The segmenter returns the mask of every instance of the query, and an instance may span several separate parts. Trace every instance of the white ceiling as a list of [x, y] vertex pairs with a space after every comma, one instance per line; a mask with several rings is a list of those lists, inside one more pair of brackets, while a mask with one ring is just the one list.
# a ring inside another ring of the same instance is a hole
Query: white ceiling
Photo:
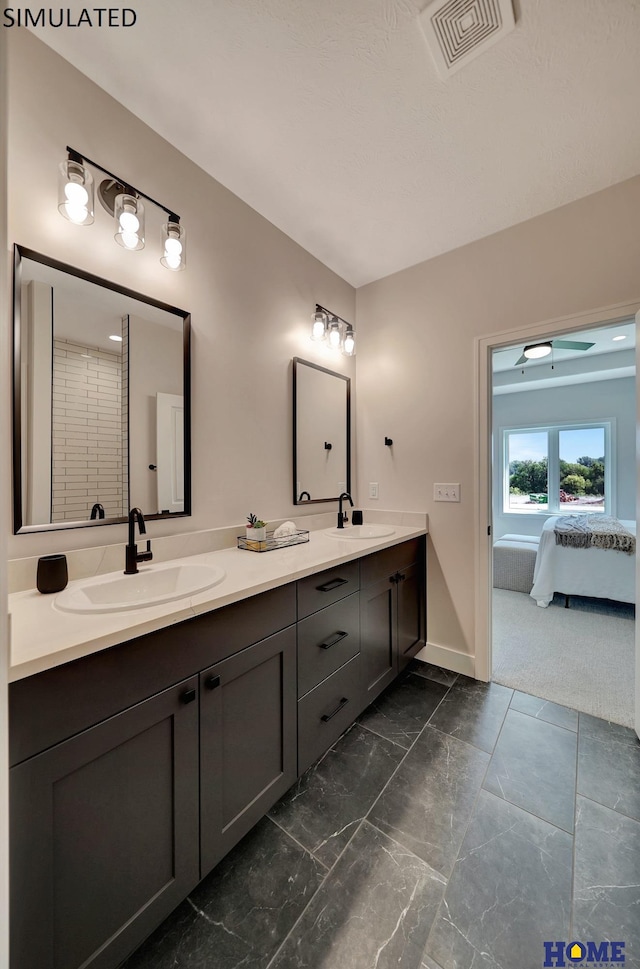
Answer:
[[[516, 29], [449, 79], [439, 78], [418, 21], [425, 0], [165, 0], [136, 0], [137, 26], [126, 29], [36, 29], [38, 35], [199, 165], [356, 287], [537, 215], [640, 173], [640, 0], [516, 0]], [[83, 3], [71, 0], [70, 9], [80, 11]]]
[[511, 393], [526, 390], [540, 390], [558, 386], [635, 376], [635, 360], [636, 326], [634, 318], [620, 320], [615, 323], [563, 334], [556, 334], [548, 339], [578, 341], [594, 344], [585, 350], [553, 348], [551, 354], [539, 360], [528, 360], [523, 364], [518, 364], [524, 349], [524, 343], [494, 350], [492, 355], [493, 387], [494, 394]]

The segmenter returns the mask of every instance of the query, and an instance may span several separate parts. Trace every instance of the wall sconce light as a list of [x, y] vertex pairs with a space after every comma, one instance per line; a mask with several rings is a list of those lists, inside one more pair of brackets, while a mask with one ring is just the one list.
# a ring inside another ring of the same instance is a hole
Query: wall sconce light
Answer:
[[170, 209], [124, 181], [95, 162], [83, 156], [72, 148], [67, 147], [68, 159], [59, 165], [58, 209], [63, 217], [78, 225], [88, 225], [94, 222], [94, 180], [88, 165], [108, 176], [99, 183], [98, 194], [102, 205], [115, 221], [114, 239], [119, 245], [130, 251], [142, 250], [145, 245], [145, 207], [143, 199], [165, 212], [168, 217], [161, 230], [162, 253], [159, 260], [164, 267], [173, 271], [183, 270], [186, 266], [186, 234], [178, 215]]
[[311, 339], [317, 342], [324, 342], [331, 350], [340, 350], [345, 356], [355, 356], [355, 332], [353, 326], [318, 304], [316, 304], [315, 312], [312, 316], [312, 326]]
[[94, 223], [94, 181], [91, 172], [84, 166], [81, 157], [70, 151], [68, 159], [60, 164], [58, 182], [58, 210], [65, 219], [79, 225], [87, 225]]

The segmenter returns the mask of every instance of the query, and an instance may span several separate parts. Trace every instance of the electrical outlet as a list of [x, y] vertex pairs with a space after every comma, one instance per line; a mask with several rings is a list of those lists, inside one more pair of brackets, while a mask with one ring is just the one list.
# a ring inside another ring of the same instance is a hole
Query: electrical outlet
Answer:
[[378, 499], [378, 482], [369, 482], [369, 499]]
[[460, 487], [459, 483], [436, 483], [434, 486], [434, 501], [439, 501], [460, 502]]

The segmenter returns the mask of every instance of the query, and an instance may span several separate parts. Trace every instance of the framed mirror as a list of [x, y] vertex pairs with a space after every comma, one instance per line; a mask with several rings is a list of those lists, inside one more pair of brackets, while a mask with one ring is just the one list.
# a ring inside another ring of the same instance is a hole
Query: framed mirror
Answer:
[[14, 246], [14, 370], [13, 443], [14, 533], [124, 522], [131, 507], [140, 507], [147, 519], [191, 515], [190, 430], [190, 315], [186, 312], [20, 246]]
[[293, 358], [293, 504], [337, 500], [341, 493], [351, 489], [351, 425], [350, 378], [299, 358]]

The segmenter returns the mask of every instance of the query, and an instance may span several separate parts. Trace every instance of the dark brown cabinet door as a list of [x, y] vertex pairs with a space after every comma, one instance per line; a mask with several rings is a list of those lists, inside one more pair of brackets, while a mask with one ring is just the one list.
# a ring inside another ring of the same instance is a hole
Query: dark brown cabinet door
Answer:
[[11, 815], [11, 969], [101, 969], [119, 964], [198, 882], [198, 677], [193, 677], [61, 743], [13, 768], [10, 777]]
[[396, 677], [397, 670], [395, 608], [396, 588], [394, 576], [387, 576], [362, 589], [360, 593], [361, 667], [363, 690], [361, 706], [365, 707]]
[[424, 585], [423, 571], [418, 562], [400, 570], [396, 586], [397, 592], [397, 638], [398, 672], [402, 672], [416, 652], [424, 645]]
[[201, 718], [200, 750], [201, 774], [201, 874], [202, 878], [237, 843], [296, 780], [296, 634], [293, 626], [217, 664], [200, 674]]

